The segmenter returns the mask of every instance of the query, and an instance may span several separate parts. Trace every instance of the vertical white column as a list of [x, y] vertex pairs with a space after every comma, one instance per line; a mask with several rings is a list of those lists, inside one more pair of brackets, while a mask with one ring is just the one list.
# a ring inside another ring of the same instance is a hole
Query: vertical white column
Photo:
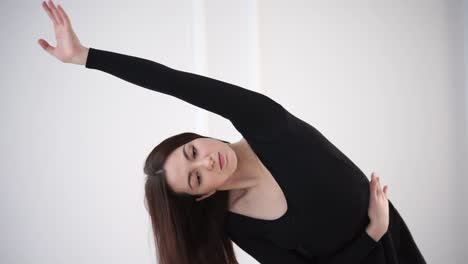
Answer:
[[[206, 52], [206, 33], [205, 10], [205, 0], [194, 0], [192, 8], [193, 11], [192, 18], [193, 19], [192, 24], [193, 50], [194, 70], [195, 74], [206, 75], [207, 64], [206, 60], [207, 56]], [[208, 133], [208, 116], [207, 112], [197, 108], [196, 113], [196, 132], [205, 135]]]
[[249, 85], [256, 91], [262, 93], [266, 93], [265, 87], [261, 87], [260, 53], [259, 33], [258, 12], [258, 8], [257, 0], [246, 0], [247, 5], [248, 31], [248, 42], [249, 44], [248, 49], [249, 57], [248, 55], [249, 79]]
[[[193, 15], [192, 31], [193, 37], [194, 71], [199, 74], [242, 86], [255, 91], [261, 91], [259, 61], [259, 45], [257, 13], [257, 0], [236, 1], [220, 0], [193, 0]], [[208, 114], [204, 111], [198, 111], [196, 121], [197, 131], [210, 135], [211, 130], [221, 134], [229, 130], [224, 130], [224, 121]]]
[[[461, 168], [464, 172], [465, 177], [462, 177], [465, 179], [464, 186], [464, 191], [468, 190], [468, 177], [466, 177], [468, 170], [468, 165], [465, 161], [468, 161], [468, 0], [463, 0], [463, 42], [464, 64], [463, 76], [464, 80], [463, 95], [463, 102], [462, 100], [464, 106], [463, 110], [464, 112], [462, 116], [464, 117], [464, 129], [462, 135], [464, 135], [463, 150], [461, 153], [465, 162], [464, 162], [460, 163], [465, 165]], [[468, 231], [465, 227], [464, 244], [460, 248], [464, 249], [468, 248]], [[467, 224], [468, 220], [468, 211], [465, 206], [465, 210], [463, 212], [463, 223]], [[461, 256], [461, 259], [468, 259], [468, 254], [466, 250], [462, 250], [464, 256]], [[465, 194], [461, 196], [465, 198], [465, 200], [463, 204], [468, 205], [468, 198]]]

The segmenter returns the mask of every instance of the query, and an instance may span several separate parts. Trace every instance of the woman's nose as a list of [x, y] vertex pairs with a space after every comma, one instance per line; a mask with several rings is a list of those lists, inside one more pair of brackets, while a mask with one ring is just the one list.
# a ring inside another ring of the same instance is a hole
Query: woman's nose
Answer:
[[201, 166], [207, 169], [212, 170], [215, 164], [215, 162], [213, 158], [208, 156], [209, 157], [207, 157], [200, 161], [200, 163], [196, 165], [196, 167]]
[[207, 168], [211, 170], [212, 168], [213, 170], [213, 166], [215, 163], [212, 157], [207, 157], [204, 161], [205, 162], [204, 164], [206, 167]]
[[208, 167], [210, 170], [213, 169], [213, 166], [215, 163], [213, 159], [214, 158], [209, 157], [207, 158], [208, 162], [207, 160], [208, 166]]

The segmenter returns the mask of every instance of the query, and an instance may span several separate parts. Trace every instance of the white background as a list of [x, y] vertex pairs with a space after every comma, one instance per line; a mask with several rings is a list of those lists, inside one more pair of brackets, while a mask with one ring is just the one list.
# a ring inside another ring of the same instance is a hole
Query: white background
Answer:
[[[468, 126], [467, 85], [468, 1], [419, 0], [367, 1], [266, 1], [174, 1], [65, 0], [56, 2], [66, 9], [82, 45], [150, 59], [174, 68], [208, 76], [264, 93], [277, 101], [294, 114], [317, 128], [369, 176], [374, 170], [388, 186], [390, 198], [403, 217], [428, 263], [464, 263], [468, 259], [467, 222], [467, 136]], [[111, 75], [78, 65], [62, 63], [41, 49], [37, 42], [40, 37], [56, 45], [52, 23], [38, 1], [8, 1], [2, 1], [0, 12], [1, 43], [0, 114], [1, 121], [0, 140], [0, 263], [154, 263], [154, 248], [149, 217], [144, 207], [143, 178], [143, 162], [151, 150], [164, 139], [177, 133], [191, 131], [233, 142], [241, 137], [228, 120], [170, 96], [156, 93], [123, 81]], [[239, 263], [258, 263], [236, 246]]]

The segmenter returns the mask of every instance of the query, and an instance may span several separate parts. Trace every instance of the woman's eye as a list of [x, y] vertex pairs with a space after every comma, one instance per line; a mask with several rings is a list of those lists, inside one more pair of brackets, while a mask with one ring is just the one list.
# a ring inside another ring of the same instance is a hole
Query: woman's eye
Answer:
[[197, 157], [196, 156], [196, 152], [194, 147], [192, 147], [193, 158]]
[[[199, 187], [201, 184], [201, 177], [198, 173], [198, 171], [196, 174], [198, 182]], [[193, 157], [195, 160], [196, 156], [197, 152], [196, 153], [195, 147], [192, 146], [192, 151]]]

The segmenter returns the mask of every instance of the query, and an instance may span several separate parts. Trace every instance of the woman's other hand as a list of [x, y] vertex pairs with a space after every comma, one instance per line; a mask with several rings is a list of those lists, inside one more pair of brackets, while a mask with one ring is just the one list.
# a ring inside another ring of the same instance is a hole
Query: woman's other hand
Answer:
[[389, 214], [388, 191], [388, 187], [386, 184], [383, 189], [383, 191], [380, 185], [380, 178], [374, 175], [376, 173], [372, 173], [371, 177], [370, 188], [370, 195], [369, 204], [368, 215], [370, 219], [370, 223], [366, 230], [371, 237], [376, 241], [379, 241], [382, 236], [387, 232], [389, 223]]
[[44, 1], [42, 2], [42, 6], [52, 21], [54, 28], [57, 45], [57, 47], [53, 47], [45, 39], [39, 39], [38, 42], [41, 47], [50, 54], [65, 63], [72, 63], [84, 65], [85, 64], [88, 52], [88, 48], [83, 46], [74, 32], [69, 17], [59, 3], [57, 8], [51, 0], [50, 0], [48, 4]]

